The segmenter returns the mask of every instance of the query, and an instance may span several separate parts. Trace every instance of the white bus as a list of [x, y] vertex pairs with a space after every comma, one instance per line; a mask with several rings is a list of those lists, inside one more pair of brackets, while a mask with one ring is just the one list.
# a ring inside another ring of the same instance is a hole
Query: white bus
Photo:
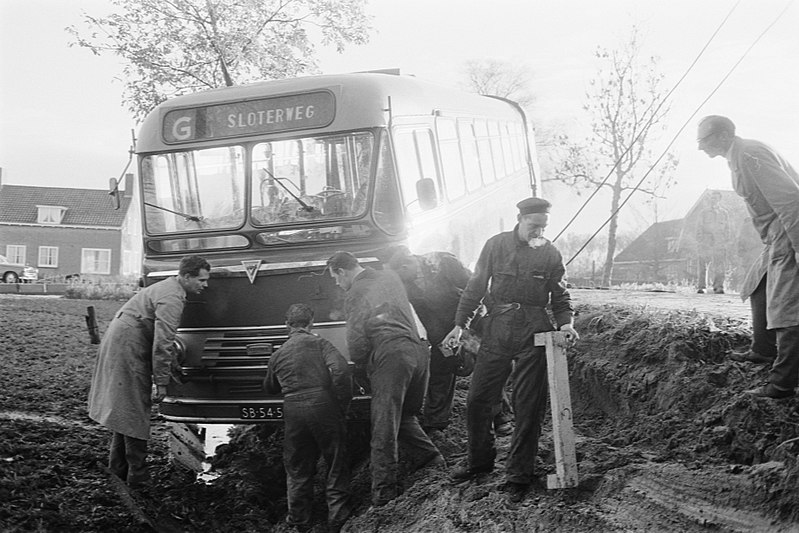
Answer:
[[[261, 387], [271, 353], [285, 341], [284, 314], [291, 303], [307, 303], [315, 309], [315, 332], [330, 340], [346, 355], [342, 293], [325, 272], [325, 260], [337, 250], [349, 250], [365, 263], [379, 267], [380, 251], [391, 245], [406, 244], [415, 253], [449, 250], [467, 264], [474, 263], [486, 238], [515, 226], [517, 200], [535, 193], [537, 180], [531, 129], [520, 106], [506, 100], [461, 92], [405, 76], [380, 72], [306, 77], [224, 88], [175, 98], [158, 106], [143, 122], [137, 145], [143, 216], [144, 278], [146, 285], [174, 274], [183, 254], [202, 254], [213, 265], [209, 288], [198, 298], [189, 298], [178, 334], [181, 384], [172, 384], [160, 410], [169, 421], [198, 423], [281, 422], [282, 398], [268, 396]], [[368, 384], [361, 384], [350, 416], [361, 418], [368, 412]]]

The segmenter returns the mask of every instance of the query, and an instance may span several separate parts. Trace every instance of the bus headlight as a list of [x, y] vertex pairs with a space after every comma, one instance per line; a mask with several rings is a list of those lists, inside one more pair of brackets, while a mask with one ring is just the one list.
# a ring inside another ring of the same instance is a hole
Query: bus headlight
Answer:
[[187, 353], [187, 349], [185, 343], [179, 338], [175, 338], [172, 343], [174, 355], [174, 360], [177, 365], [181, 366], [185, 361]]

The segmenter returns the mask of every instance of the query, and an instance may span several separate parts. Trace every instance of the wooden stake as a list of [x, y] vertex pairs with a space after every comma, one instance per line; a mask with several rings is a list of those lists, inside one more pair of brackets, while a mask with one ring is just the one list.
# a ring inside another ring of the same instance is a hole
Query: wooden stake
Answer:
[[90, 336], [90, 340], [91, 344], [100, 344], [100, 340], [98, 324], [96, 319], [96, 315], [94, 306], [87, 306], [87, 314], [85, 317], [86, 322], [88, 331]]
[[567, 343], [564, 332], [548, 332], [536, 334], [534, 340], [535, 346], [545, 346], [546, 351], [550, 397], [553, 425], [553, 437], [555, 450], [556, 474], [549, 475], [547, 479], [547, 489], [572, 488], [578, 486], [578, 479], [576, 455], [567, 361], [565, 351]]

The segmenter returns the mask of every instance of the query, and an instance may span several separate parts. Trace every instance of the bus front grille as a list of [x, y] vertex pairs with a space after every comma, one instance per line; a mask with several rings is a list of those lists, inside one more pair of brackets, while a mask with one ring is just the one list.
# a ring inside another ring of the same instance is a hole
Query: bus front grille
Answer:
[[265, 368], [273, 352], [279, 348], [288, 338], [286, 332], [277, 332], [271, 329], [263, 328], [244, 331], [223, 331], [206, 338], [203, 347], [201, 359], [202, 366], [206, 368], [221, 368], [261, 366]]

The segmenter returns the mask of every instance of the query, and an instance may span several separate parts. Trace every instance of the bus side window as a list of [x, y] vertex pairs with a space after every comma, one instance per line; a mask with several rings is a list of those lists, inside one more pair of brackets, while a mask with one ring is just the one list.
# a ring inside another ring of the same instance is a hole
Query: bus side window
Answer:
[[414, 130], [400, 130], [395, 137], [395, 146], [401, 187], [406, 209], [412, 213], [431, 209], [437, 207], [439, 195], [438, 191], [439, 175], [433, 151], [433, 140], [432, 131], [425, 128]]
[[437, 117], [436, 122], [439, 144], [440, 156], [446, 195], [450, 201], [463, 196], [466, 192], [465, 178], [462, 159], [457, 130], [456, 121], [450, 118]]
[[420, 206], [423, 210], [428, 210], [437, 207], [438, 201], [436, 190], [435, 183], [431, 178], [422, 178], [416, 182], [416, 186], [417, 196], [419, 200]]
[[469, 191], [474, 191], [482, 186], [481, 178], [480, 159], [478, 156], [477, 141], [471, 120], [467, 119], [458, 119], [457, 124], [461, 150], [463, 161], [467, 187]]

